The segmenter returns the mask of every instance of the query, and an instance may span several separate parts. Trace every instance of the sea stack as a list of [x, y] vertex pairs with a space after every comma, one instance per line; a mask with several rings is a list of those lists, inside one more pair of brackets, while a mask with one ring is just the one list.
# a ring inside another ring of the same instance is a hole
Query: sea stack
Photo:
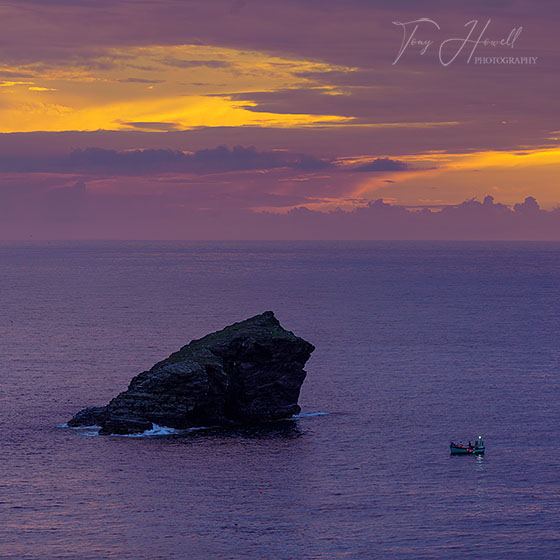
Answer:
[[262, 314], [232, 325], [198, 340], [194, 340], [148, 370], [133, 378], [127, 390], [121, 393], [103, 407], [86, 408], [75, 415], [67, 424], [73, 427], [95, 425], [101, 426], [100, 434], [131, 434], [151, 429], [153, 424], [180, 429], [202, 426], [237, 424], [251, 424], [288, 418], [300, 412], [297, 402], [306, 373], [303, 369], [314, 348], [312, 344], [284, 329], [270, 310]]

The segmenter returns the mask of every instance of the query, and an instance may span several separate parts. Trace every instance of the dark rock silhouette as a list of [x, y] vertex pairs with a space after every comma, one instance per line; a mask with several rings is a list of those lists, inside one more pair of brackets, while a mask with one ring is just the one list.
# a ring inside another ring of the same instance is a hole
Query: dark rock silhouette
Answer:
[[257, 423], [291, 417], [300, 411], [297, 401], [306, 373], [303, 368], [314, 349], [313, 345], [282, 328], [272, 312], [268, 311], [192, 342], [146, 371], [133, 378], [127, 390], [116, 397], [105, 407], [87, 408], [78, 413], [68, 422], [69, 426], [99, 425], [101, 434], [124, 434], [142, 432], [152, 428], [153, 424], [182, 429], [198, 426]]

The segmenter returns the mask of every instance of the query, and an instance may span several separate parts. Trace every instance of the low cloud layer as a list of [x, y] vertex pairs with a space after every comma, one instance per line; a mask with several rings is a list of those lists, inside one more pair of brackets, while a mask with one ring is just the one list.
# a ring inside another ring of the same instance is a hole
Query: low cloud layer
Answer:
[[497, 203], [488, 195], [483, 202], [471, 200], [436, 211], [427, 208], [411, 209], [377, 200], [351, 211], [338, 210], [326, 213], [300, 207], [283, 214], [251, 211], [245, 208], [233, 208], [226, 204], [209, 208], [194, 208], [185, 197], [178, 196], [173, 200], [153, 194], [132, 194], [104, 195], [89, 189], [82, 181], [62, 188], [53, 188], [46, 185], [40, 190], [15, 188], [0, 190], [0, 238], [25, 240], [36, 239], [168, 239], [201, 240], [205, 239], [302, 240], [340, 239], [351, 240], [543, 240], [560, 241], [560, 209], [543, 211], [532, 196], [510, 207]]

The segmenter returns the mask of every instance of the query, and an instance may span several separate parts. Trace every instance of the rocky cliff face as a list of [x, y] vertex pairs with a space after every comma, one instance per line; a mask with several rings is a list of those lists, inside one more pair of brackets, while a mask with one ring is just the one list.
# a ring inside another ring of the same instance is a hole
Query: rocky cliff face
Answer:
[[306, 373], [303, 368], [314, 349], [313, 345], [282, 328], [273, 313], [269, 311], [193, 341], [150, 369], [133, 378], [127, 390], [116, 397], [105, 407], [86, 408], [77, 414], [68, 422], [69, 426], [101, 425], [101, 434], [124, 434], [142, 432], [156, 424], [181, 429], [192, 427], [236, 423], [255, 423], [286, 418], [301, 411], [297, 401]]

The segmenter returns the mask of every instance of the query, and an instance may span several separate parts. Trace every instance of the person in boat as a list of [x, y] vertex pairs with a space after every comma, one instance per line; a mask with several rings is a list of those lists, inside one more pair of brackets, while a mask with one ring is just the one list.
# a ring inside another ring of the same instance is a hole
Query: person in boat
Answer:
[[468, 442], [468, 447], [471, 448], [472, 448], [472, 444], [470, 440]]

